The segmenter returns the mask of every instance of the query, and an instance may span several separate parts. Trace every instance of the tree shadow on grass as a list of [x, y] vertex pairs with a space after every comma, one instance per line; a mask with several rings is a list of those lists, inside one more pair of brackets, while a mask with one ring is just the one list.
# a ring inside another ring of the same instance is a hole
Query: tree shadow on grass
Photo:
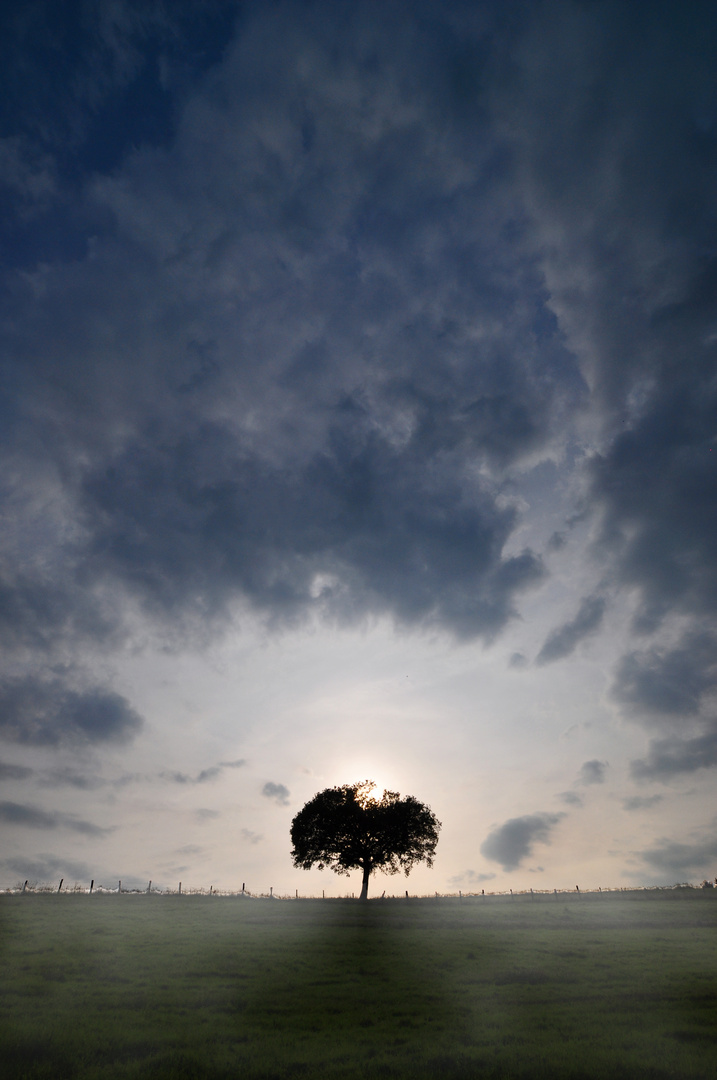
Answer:
[[424, 1074], [432, 1055], [447, 1053], [464, 1025], [465, 1016], [444, 992], [444, 974], [438, 969], [429, 938], [429, 929], [404, 916], [397, 903], [339, 901], [325, 906], [322, 921], [306, 939], [298, 942], [236, 998], [238, 1028], [247, 1043], [247, 1059], [275, 1076], [294, 1075], [368, 1076]]

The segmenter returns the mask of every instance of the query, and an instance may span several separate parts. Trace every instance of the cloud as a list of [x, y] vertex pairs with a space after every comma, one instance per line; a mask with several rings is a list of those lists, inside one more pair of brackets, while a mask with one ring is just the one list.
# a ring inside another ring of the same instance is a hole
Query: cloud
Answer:
[[[417, 440], [397, 449], [376, 427], [365, 405], [347, 401], [334, 407], [323, 448], [306, 462], [284, 461], [278, 468], [239, 448], [227, 431], [202, 425], [195, 433], [186, 430], [174, 444], [156, 447], [145, 441], [85, 483], [86, 513], [94, 521], [91, 563], [104, 573], [120, 577], [156, 615], [177, 614], [200, 598], [202, 615], [221, 614], [227, 597], [242, 597], [276, 621], [304, 619], [312, 610], [345, 622], [383, 611], [403, 625], [443, 626], [461, 637], [494, 636], [514, 614], [514, 599], [520, 591], [540, 582], [545, 573], [538, 557], [529, 551], [503, 558], [498, 556], [517, 520], [515, 510], [497, 507], [489, 492], [474, 491], [469, 501], [454, 468], [461, 472], [465, 463], [450, 452], [433, 464]], [[153, 528], [147, 533], [140, 524], [152, 506]]]
[[717, 763], [717, 726], [713, 726], [704, 734], [686, 739], [675, 736], [652, 741], [646, 758], [633, 760], [630, 766], [631, 775], [637, 780], [658, 780], [666, 782], [678, 775], [693, 773], [700, 769], [714, 767]]
[[569, 791], [564, 791], [566, 792], [559, 793], [557, 797], [565, 804], [570, 806], [579, 807], [583, 807], [583, 798], [575, 792]]
[[602, 784], [605, 780], [605, 772], [608, 766], [608, 762], [593, 759], [583, 763], [580, 770], [579, 783], [585, 785]]
[[132, 739], [142, 726], [143, 720], [124, 697], [112, 691], [97, 686], [79, 690], [67, 688], [58, 677], [52, 680], [27, 676], [23, 678], [8, 678], [0, 683], [0, 736], [10, 741], [41, 745], [56, 745], [64, 742], [123, 743]]
[[19, 825], [39, 829], [45, 829], [66, 828], [88, 836], [103, 836], [109, 834], [113, 829], [102, 828], [91, 823], [71, 815], [55, 811], [49, 812], [38, 807], [9, 801], [1, 801], [0, 806], [0, 821], [10, 825]]
[[215, 780], [220, 776], [223, 770], [228, 768], [233, 769], [242, 767], [246, 765], [246, 761], [243, 759], [230, 762], [221, 762], [216, 765], [208, 767], [202, 770], [194, 776], [178, 771], [164, 771], [157, 774], [163, 779], [171, 781], [178, 784], [200, 784]]
[[509, 659], [509, 667], [511, 668], [520, 670], [527, 666], [527, 658], [522, 652], [514, 652]]
[[[33, 568], [32, 573], [23, 563], [27, 553], [21, 550], [14, 554], [17, 562], [11, 575], [0, 571], [0, 642], [6, 650], [35, 649], [43, 657], [49, 654], [57, 641], [68, 638], [97, 644], [117, 640], [117, 614], [108, 610], [102, 598], [73, 578], [72, 554], [67, 552], [68, 566], [58, 566], [51, 579]], [[9, 499], [13, 514], [22, 522], [25, 517], [31, 519], [27, 523], [30, 528], [37, 509], [26, 495], [14, 501]], [[47, 551], [47, 559], [52, 562], [57, 561], [57, 551]], [[34, 478], [26, 477], [29, 486]]]
[[[45, 28], [35, 48], [29, 47], [26, 21], [14, 19], [9, 11], [0, 13], [1, 51], [0, 84], [4, 123], [14, 117], [12, 128], [25, 130], [31, 147], [42, 146], [53, 153], [56, 167], [66, 184], [80, 166], [90, 171], [116, 168], [126, 154], [144, 142], [164, 142], [173, 132], [172, 94], [183, 94], [216, 59], [236, 17], [235, 5], [218, 0], [208, 0], [200, 6], [180, 0], [170, 10], [156, 0], [147, 0], [139, 7], [129, 1], [87, 8], [82, 5], [60, 12], [51, 0], [33, 0], [30, 11], [34, 24]], [[71, 32], [73, 44], [71, 56], [54, 45]], [[33, 175], [29, 182], [31, 195], [38, 181]], [[66, 159], [71, 152], [75, 158], [71, 167]]]
[[599, 597], [586, 597], [581, 603], [575, 618], [549, 633], [536, 659], [537, 665], [543, 665], [566, 657], [572, 654], [579, 643], [585, 638], [598, 630], [602, 622], [605, 610], [605, 600]]
[[0, 762], [0, 781], [5, 780], [12, 780], [25, 779], [32, 775], [34, 770], [28, 767], [10, 763]]
[[[445, 31], [437, 35], [400, 4], [383, 15], [380, 34], [371, 8], [359, 3], [344, 34], [341, 20], [284, 6], [280, 36], [269, 11], [254, 6], [213, 71], [212, 89], [198, 85], [177, 109], [173, 138], [157, 139], [150, 153], [135, 134], [135, 151], [109, 167], [96, 167], [78, 214], [92, 237], [91, 250], [43, 261], [41, 305], [35, 268], [14, 295], [12, 351], [19, 472], [33, 468], [51, 492], [59, 528], [77, 522], [59, 592], [18, 554], [27, 628], [53, 649], [70, 641], [101, 612], [110, 620], [105, 634], [122, 633], [124, 607], [135, 603], [166, 635], [220, 627], [237, 606], [249, 605], [275, 627], [320, 616], [342, 625], [385, 614], [399, 627], [447, 631], [458, 638], [492, 640], [518, 613], [521, 594], [546, 577], [539, 555], [508, 546], [522, 519], [518, 502], [506, 498], [505, 472], [551, 450], [565, 417], [587, 389], [553, 319], [544, 317], [547, 294], [533, 251], [503, 243], [517, 210], [485, 156], [498, 137], [487, 129], [487, 114], [456, 96], [454, 75], [485, 33], [464, 12], [465, 28], [456, 30], [454, 14], [438, 17]], [[120, 55], [131, 56], [161, 28], [153, 17], [122, 39]], [[28, 456], [35, 424], [42, 424], [44, 450]], [[32, 509], [24, 504], [18, 520], [29, 531]], [[376, 60], [367, 70], [363, 49], [369, 40]], [[121, 64], [107, 86], [124, 86]], [[184, 9], [178, 24], [194, 25]], [[403, 41], [399, 58], [389, 41]]]
[[687, 632], [677, 647], [669, 649], [654, 647], [645, 651], [635, 651], [623, 656], [617, 668], [611, 692], [613, 697], [632, 712], [646, 718], [695, 716], [699, 712], [704, 697], [714, 685], [717, 668], [717, 641], [713, 635], [703, 632]]
[[86, 883], [88, 887], [92, 876], [88, 863], [71, 859], [64, 859], [48, 854], [40, 854], [29, 857], [18, 856], [0, 860], [0, 868], [8, 872], [19, 875], [22, 881], [27, 880], [38, 882], [45, 882], [49, 880], [64, 877], [66, 885], [72, 879], [81, 883]]
[[492, 872], [487, 873], [477, 872], [471, 869], [467, 869], [461, 873], [447, 879], [450, 885], [458, 886], [464, 883], [477, 885], [494, 879], [497, 875]]
[[659, 794], [654, 794], [650, 796], [632, 796], [624, 798], [622, 804], [624, 809], [628, 811], [634, 811], [649, 808], [657, 804], [662, 801], [663, 796]]
[[[609, 6], [541, 3], [511, 51], [515, 64], [493, 90], [518, 172], [522, 204], [530, 207], [530, 231], [550, 295], [549, 305], [590, 386], [595, 449], [585, 457], [583, 511], [594, 522], [594, 548], [609, 581], [635, 601], [634, 632], [644, 638], [677, 621], [688, 626], [686, 641], [693, 640], [717, 615], [717, 477], [714, 418], [717, 407], [717, 385], [714, 381], [717, 260], [703, 238], [713, 235], [712, 137], [715, 123], [714, 93], [706, 89], [716, 16], [702, 8], [689, 18], [676, 3], [649, 11]], [[682, 657], [684, 683], [659, 670], [661, 646], [656, 651], [628, 652], [618, 673], [616, 693], [629, 715], [635, 709], [663, 716], [666, 726], [679, 726], [680, 713], [693, 714], [706, 688], [715, 686], [713, 660], [703, 669]], [[679, 37], [679, 54], [671, 45]]]
[[247, 829], [242, 829], [240, 834], [245, 841], [250, 844], [255, 845], [259, 843], [263, 840], [263, 835], [255, 833]]
[[218, 766], [213, 766], [203, 770], [195, 776], [176, 771], [164, 771], [159, 774], [162, 779], [169, 780], [178, 784], [197, 784], [216, 779], [221, 774], [221, 768]]
[[193, 844], [189, 844], [175, 849], [174, 850], [173, 854], [186, 855], [200, 855], [204, 853], [206, 849], [198, 845]]
[[280, 805], [289, 805], [289, 800], [290, 792], [283, 784], [279, 784], [272, 782], [267, 782], [262, 789], [262, 794], [266, 797], [273, 800]]
[[663, 872], [668, 876], [681, 878], [685, 873], [714, 877], [714, 867], [717, 856], [717, 839], [713, 836], [707, 839], [690, 843], [681, 843], [666, 839], [660, 841], [653, 847], [640, 852], [641, 858], [655, 869]]
[[201, 823], [216, 819], [220, 816], [219, 811], [207, 808], [199, 808], [194, 811], [195, 818]]
[[564, 548], [567, 542], [566, 536], [563, 532], [555, 531], [549, 539], [547, 547], [549, 552], [556, 552]]
[[507, 872], [517, 869], [525, 859], [533, 854], [533, 848], [536, 843], [549, 843], [552, 830], [566, 814], [560, 813], [538, 813], [510, 819], [490, 833], [479, 849], [484, 857], [502, 864], [503, 870]]
[[100, 776], [81, 773], [69, 766], [64, 766], [45, 770], [42, 774], [42, 783], [51, 787], [66, 786], [74, 787], [80, 790], [93, 790], [106, 785], [106, 781]]

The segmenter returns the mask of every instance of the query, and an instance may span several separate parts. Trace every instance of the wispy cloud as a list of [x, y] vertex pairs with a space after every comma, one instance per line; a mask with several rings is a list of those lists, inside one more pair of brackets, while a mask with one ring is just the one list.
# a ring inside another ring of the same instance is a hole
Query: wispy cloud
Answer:
[[0, 781], [5, 780], [13, 780], [26, 779], [33, 775], [34, 770], [30, 767], [4, 762], [0, 762]]
[[606, 604], [602, 597], [588, 597], [583, 600], [575, 617], [549, 634], [536, 659], [536, 664], [542, 665], [566, 658], [574, 652], [578, 644], [587, 637], [597, 632], [603, 620]]
[[0, 804], [0, 821], [10, 825], [18, 825], [41, 830], [63, 828], [81, 833], [90, 836], [103, 836], [113, 831], [111, 828], [102, 828], [92, 823], [69, 814], [55, 811], [51, 812], [45, 810], [40, 807], [3, 800]]
[[453, 876], [448, 879], [450, 885], [458, 886], [462, 884], [474, 885], [478, 885], [495, 879], [496, 874], [492, 872], [478, 872], [472, 869], [468, 869], [458, 874]]
[[633, 811], [650, 808], [662, 801], [663, 796], [659, 794], [654, 794], [650, 796], [632, 796], [624, 798], [622, 804], [624, 809], [628, 811]]

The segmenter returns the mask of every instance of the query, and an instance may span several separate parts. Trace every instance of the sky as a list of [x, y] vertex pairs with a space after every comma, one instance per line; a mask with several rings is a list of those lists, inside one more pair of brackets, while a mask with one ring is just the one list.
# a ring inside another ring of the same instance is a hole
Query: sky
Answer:
[[0, 507], [0, 888], [24, 881], [219, 889], [329, 896], [358, 891], [360, 878], [292, 868], [291, 819], [318, 790], [365, 779], [428, 803], [443, 824], [434, 865], [397, 878], [376, 876], [370, 891], [427, 893], [696, 883], [717, 873], [717, 9], [714, 4], [596, 0], [261, 0], [32, 0], [0, 9], [0, 361], [2, 368]]

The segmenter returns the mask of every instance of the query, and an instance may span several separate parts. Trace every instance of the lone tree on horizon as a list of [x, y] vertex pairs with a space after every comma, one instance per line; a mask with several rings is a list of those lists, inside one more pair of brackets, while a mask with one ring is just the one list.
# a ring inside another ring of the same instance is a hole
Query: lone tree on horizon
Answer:
[[425, 861], [431, 868], [441, 825], [430, 808], [410, 795], [402, 799], [398, 793], [385, 790], [380, 799], [369, 795], [376, 784], [369, 780], [327, 789], [316, 794], [293, 819], [291, 828], [292, 858], [295, 867], [309, 870], [315, 865], [321, 870], [328, 866], [338, 874], [347, 875], [351, 869], [362, 869], [363, 875], [360, 899], [367, 900], [369, 878], [374, 869], [393, 875], [401, 869], [407, 876], [415, 863]]

